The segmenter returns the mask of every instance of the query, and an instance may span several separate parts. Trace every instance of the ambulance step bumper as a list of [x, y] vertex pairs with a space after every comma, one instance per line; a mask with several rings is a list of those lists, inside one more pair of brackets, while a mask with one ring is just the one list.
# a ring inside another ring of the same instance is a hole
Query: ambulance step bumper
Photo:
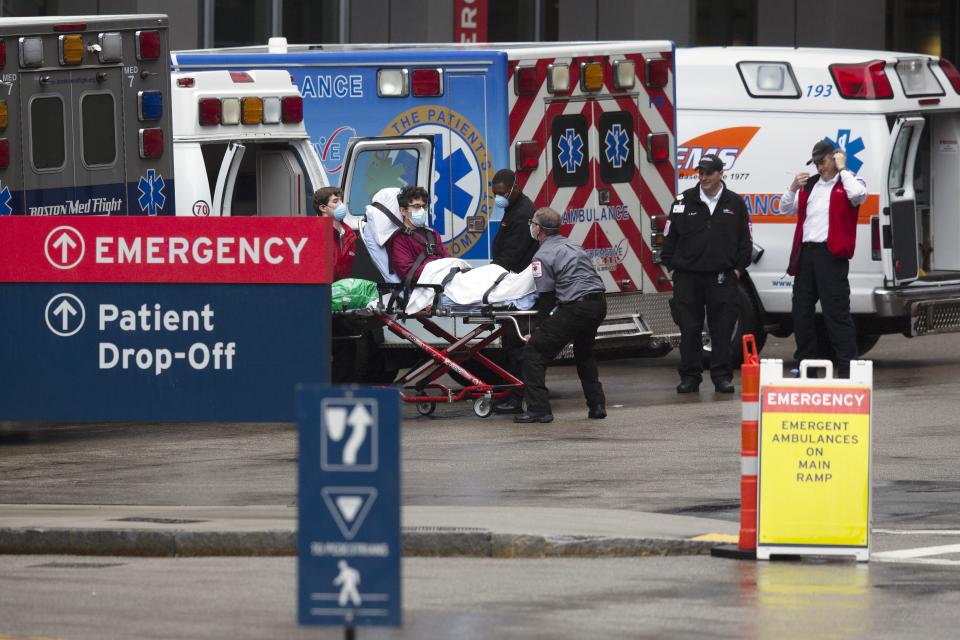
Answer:
[[911, 305], [910, 314], [910, 328], [911, 336], [920, 336], [944, 333], [960, 332], [960, 297], [950, 299], [916, 302]]

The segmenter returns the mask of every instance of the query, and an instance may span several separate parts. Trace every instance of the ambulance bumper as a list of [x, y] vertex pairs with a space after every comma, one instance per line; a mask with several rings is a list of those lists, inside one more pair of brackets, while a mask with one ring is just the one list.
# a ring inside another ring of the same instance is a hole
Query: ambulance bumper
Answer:
[[915, 286], [896, 289], [883, 289], [873, 292], [878, 317], [905, 317], [909, 319], [911, 337], [941, 333], [960, 332], [960, 284], [945, 284], [943, 285]]

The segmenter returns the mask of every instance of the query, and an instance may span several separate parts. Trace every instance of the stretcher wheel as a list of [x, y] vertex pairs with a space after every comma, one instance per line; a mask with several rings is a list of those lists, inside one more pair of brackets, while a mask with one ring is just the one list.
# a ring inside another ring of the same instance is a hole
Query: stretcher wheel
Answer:
[[424, 416], [428, 416], [435, 412], [436, 407], [436, 403], [428, 402], [415, 402], [416, 409], [419, 414]]
[[473, 409], [476, 415], [481, 418], [488, 418], [493, 412], [493, 402], [491, 398], [479, 398], [473, 401]]

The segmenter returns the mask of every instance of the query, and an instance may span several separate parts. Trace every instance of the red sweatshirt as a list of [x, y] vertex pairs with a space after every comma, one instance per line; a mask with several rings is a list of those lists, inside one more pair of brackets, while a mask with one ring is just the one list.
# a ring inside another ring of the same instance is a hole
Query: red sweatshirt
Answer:
[[395, 232], [386, 243], [391, 271], [399, 277], [401, 281], [405, 282], [410, 271], [417, 259], [424, 250], [424, 240], [430, 240], [436, 247], [432, 255], [427, 256], [414, 273], [411, 282], [417, 282], [425, 264], [438, 259], [450, 257], [437, 232], [431, 229], [419, 228], [412, 230], [402, 228]]
[[348, 226], [342, 223], [341, 227], [344, 233], [338, 234], [335, 228], [333, 231], [334, 235], [334, 250], [335, 254], [334, 275], [334, 280], [338, 280], [350, 277], [356, 254], [356, 233]]

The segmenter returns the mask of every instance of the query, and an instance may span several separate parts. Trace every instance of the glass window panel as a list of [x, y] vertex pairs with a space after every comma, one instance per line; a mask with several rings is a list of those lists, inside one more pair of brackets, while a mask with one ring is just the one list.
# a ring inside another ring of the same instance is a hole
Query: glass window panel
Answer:
[[60, 96], [41, 96], [33, 99], [30, 105], [30, 117], [32, 160], [34, 168], [40, 170], [48, 170], [62, 168], [65, 163], [65, 135], [64, 104]]
[[112, 165], [116, 158], [115, 106], [113, 94], [87, 94], [81, 98], [81, 109], [83, 156], [84, 162], [87, 166], [106, 165]]

